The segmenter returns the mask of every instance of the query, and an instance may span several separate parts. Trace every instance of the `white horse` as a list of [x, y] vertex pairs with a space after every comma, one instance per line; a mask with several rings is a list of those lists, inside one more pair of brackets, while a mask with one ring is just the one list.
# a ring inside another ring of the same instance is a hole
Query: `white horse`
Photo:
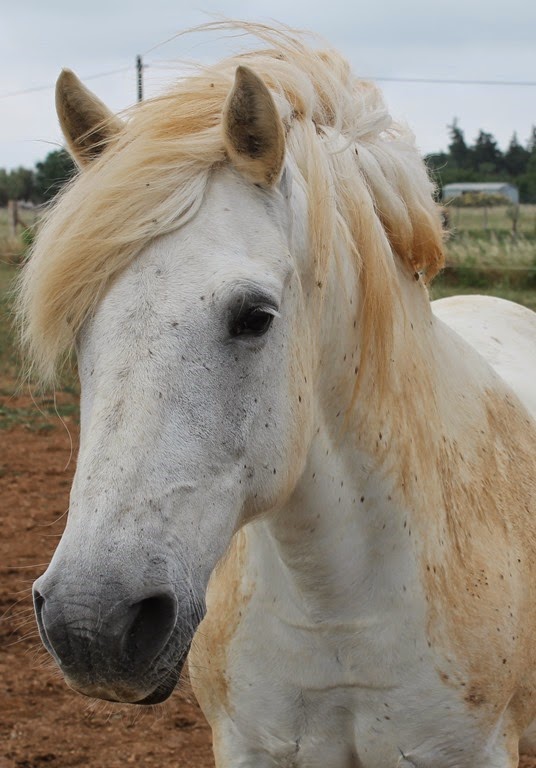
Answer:
[[217, 768], [395, 768], [514, 768], [520, 742], [536, 715], [535, 473], [536, 395], [535, 315], [500, 299], [469, 297], [440, 301], [432, 311], [425, 283], [442, 265], [442, 233], [430, 183], [410, 135], [391, 121], [374, 86], [356, 80], [338, 54], [313, 51], [289, 33], [254, 27], [271, 49], [230, 59], [180, 83], [166, 96], [139, 106], [124, 124], [67, 71], [58, 80], [57, 105], [66, 140], [82, 171], [48, 216], [22, 280], [20, 303], [25, 339], [37, 370], [49, 378], [62, 354], [75, 345], [81, 382], [81, 444], [66, 530], [46, 573], [35, 584], [35, 604], [42, 639], [73, 688], [89, 696], [142, 704], [160, 702], [172, 692], [188, 652], [191, 681], [212, 728]]

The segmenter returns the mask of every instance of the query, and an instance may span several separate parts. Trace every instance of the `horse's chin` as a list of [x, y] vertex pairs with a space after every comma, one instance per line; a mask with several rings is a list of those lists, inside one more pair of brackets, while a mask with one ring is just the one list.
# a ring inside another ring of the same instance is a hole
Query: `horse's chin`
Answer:
[[171, 670], [167, 670], [163, 679], [151, 693], [143, 698], [135, 702], [137, 705], [146, 706], [158, 704], [162, 703], [170, 697], [179, 681], [190, 649], [189, 645], [180, 657]]
[[105, 686], [103, 685], [95, 685], [83, 686], [74, 682], [66, 677], [67, 683], [71, 689], [80, 694], [91, 698], [116, 703], [146, 706], [160, 704], [169, 698], [177, 685], [180, 673], [171, 675], [167, 675], [166, 680], [159, 684], [148, 694], [129, 687], [118, 685]]
[[161, 681], [157, 683], [150, 693], [146, 693], [148, 686], [137, 688], [130, 684], [114, 683], [110, 685], [96, 684], [84, 685], [74, 681], [69, 675], [64, 673], [65, 679], [70, 688], [85, 696], [115, 703], [147, 706], [160, 704], [169, 698], [173, 692], [180, 679], [183, 667], [187, 657], [189, 649], [187, 649], [171, 669], [167, 669], [163, 675]]
[[169, 698], [173, 692], [178, 682], [180, 675], [179, 673], [173, 680], [167, 679], [165, 683], [161, 684], [150, 694], [144, 698], [133, 703], [142, 706], [146, 706], [160, 704]]
[[162, 703], [170, 697], [178, 683], [180, 679], [183, 667], [187, 657], [188, 651], [186, 651], [172, 671], [168, 671], [164, 678], [150, 694], [139, 700], [133, 703], [142, 706], [148, 706]]

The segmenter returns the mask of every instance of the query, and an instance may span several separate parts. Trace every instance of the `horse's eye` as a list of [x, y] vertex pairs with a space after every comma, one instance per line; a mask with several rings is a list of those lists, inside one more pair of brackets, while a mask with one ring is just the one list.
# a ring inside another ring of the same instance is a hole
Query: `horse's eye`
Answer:
[[231, 328], [231, 334], [234, 336], [260, 336], [266, 333], [269, 329], [272, 323], [274, 316], [274, 312], [261, 307], [255, 307], [240, 314], [236, 319]]

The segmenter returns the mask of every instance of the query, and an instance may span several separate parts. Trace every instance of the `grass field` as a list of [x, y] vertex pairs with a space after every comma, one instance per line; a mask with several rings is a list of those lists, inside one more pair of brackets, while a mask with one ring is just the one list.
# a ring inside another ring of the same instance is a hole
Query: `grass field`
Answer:
[[13, 284], [18, 268], [13, 265], [0, 261], [0, 430], [19, 424], [32, 431], [47, 431], [59, 425], [58, 415], [63, 419], [78, 418], [77, 381], [72, 371], [66, 376], [61, 390], [52, 396], [40, 394], [31, 391], [29, 385], [25, 383], [21, 374], [22, 366], [18, 350], [12, 307], [13, 301]]
[[[497, 235], [502, 234], [510, 234], [512, 230], [512, 210], [510, 206], [500, 206], [485, 208], [463, 207], [456, 207], [452, 205], [447, 205], [446, 210], [448, 214], [450, 229], [456, 233], [470, 232], [476, 236], [489, 232], [493, 232]], [[519, 216], [517, 224], [517, 233], [530, 238], [536, 238], [536, 205], [522, 204], [519, 208]]]
[[521, 271], [532, 270], [536, 268], [536, 241], [522, 236], [515, 237], [498, 235], [494, 232], [490, 232], [486, 237], [474, 237], [467, 233], [461, 233], [447, 240], [446, 257], [447, 267], [458, 267], [462, 266], [478, 269], [483, 268], [499, 270]]
[[447, 244], [446, 255], [446, 267], [433, 284], [431, 294], [433, 298], [464, 293], [478, 293], [496, 295], [523, 304], [536, 311], [536, 240], [521, 236], [515, 238], [492, 231], [485, 236], [474, 237], [468, 232], [452, 236]]
[[12, 304], [10, 292], [15, 274], [15, 269], [13, 266], [0, 262], [0, 369], [2, 376], [0, 380], [0, 394], [9, 394], [1, 389], [6, 387], [2, 380], [12, 380], [16, 378], [20, 363], [17, 358], [11, 309]]
[[0, 261], [11, 263], [16, 263], [21, 259], [29, 242], [33, 235], [33, 230], [35, 226], [37, 217], [35, 212], [26, 210], [20, 211], [19, 215], [20, 219], [24, 224], [17, 227], [17, 237], [12, 237], [9, 232], [8, 223], [7, 209], [0, 207]]

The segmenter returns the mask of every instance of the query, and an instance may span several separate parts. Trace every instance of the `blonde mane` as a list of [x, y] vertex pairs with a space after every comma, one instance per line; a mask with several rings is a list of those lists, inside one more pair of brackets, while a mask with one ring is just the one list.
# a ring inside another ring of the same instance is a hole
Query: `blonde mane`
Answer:
[[222, 111], [238, 65], [246, 62], [265, 82], [276, 97], [287, 131], [286, 148], [300, 174], [308, 196], [312, 267], [320, 284], [338, 243], [342, 243], [355, 255], [363, 291], [361, 318], [366, 348], [386, 348], [389, 342], [390, 308], [395, 289], [394, 253], [410, 271], [432, 278], [443, 265], [441, 220], [432, 196], [433, 188], [409, 131], [392, 122], [377, 87], [353, 77], [347, 62], [336, 52], [312, 50], [296, 32], [259, 25], [221, 23], [206, 26], [217, 29], [230, 28], [253, 33], [271, 48], [235, 56], [176, 83], [167, 94], [134, 107], [121, 132], [97, 159], [78, 175], [58, 199], [45, 219], [19, 285], [19, 312], [23, 343], [34, 371], [44, 381], [52, 381], [60, 361], [67, 355], [85, 319], [91, 314], [111, 281], [154, 238], [182, 226], [198, 212], [212, 170], [226, 162], [221, 124]]

